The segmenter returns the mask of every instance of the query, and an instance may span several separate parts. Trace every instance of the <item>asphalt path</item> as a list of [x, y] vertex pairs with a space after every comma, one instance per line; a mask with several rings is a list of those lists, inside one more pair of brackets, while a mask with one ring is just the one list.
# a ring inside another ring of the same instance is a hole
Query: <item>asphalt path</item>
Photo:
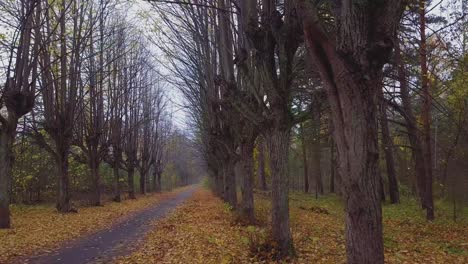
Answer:
[[164, 217], [172, 210], [190, 197], [197, 187], [193, 186], [172, 197], [162, 201], [149, 208], [139, 212], [107, 229], [99, 231], [90, 235], [67, 242], [58, 249], [53, 252], [20, 259], [13, 263], [75, 264], [96, 263], [109, 263], [114, 258], [130, 254], [141, 242], [147, 232], [151, 230], [151, 222]]

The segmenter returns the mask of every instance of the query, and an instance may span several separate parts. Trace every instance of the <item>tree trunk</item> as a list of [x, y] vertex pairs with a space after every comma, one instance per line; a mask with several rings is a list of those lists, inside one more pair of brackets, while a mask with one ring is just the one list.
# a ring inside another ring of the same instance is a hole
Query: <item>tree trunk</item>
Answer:
[[322, 78], [327, 89], [328, 97], [331, 108], [334, 128], [334, 138], [336, 142], [343, 197], [345, 204], [345, 235], [347, 255], [347, 262], [351, 264], [366, 263], [384, 263], [382, 215], [379, 191], [379, 165], [377, 111], [377, 103], [378, 89], [381, 89], [381, 73], [377, 71], [367, 73], [365, 80], [360, 74], [356, 74], [351, 71], [352, 67], [330, 47], [319, 46], [312, 40], [312, 36], [306, 23], [305, 35], [312, 50], [313, 59], [323, 55], [324, 50], [330, 58], [332, 65], [318, 64]]
[[289, 216], [289, 204], [288, 161], [290, 138], [290, 132], [289, 128], [283, 129], [273, 128], [267, 136], [268, 142], [268, 146], [270, 153], [270, 163], [272, 182], [272, 208], [271, 212], [272, 216], [272, 239], [277, 243], [279, 252], [283, 255], [291, 255], [294, 251], [292, 239], [290, 231]]
[[260, 135], [258, 142], [258, 173], [260, 188], [265, 191], [267, 188], [266, 178], [265, 171], [265, 145], [264, 140]]
[[380, 121], [382, 133], [382, 143], [384, 151], [386, 163], [388, 182], [389, 180], [389, 189], [390, 201], [392, 204], [396, 204], [400, 202], [399, 194], [398, 183], [396, 175], [396, 171], [395, 166], [393, 142], [388, 124], [388, 119], [386, 109], [386, 104], [384, 100], [383, 94], [381, 95], [380, 114]]
[[427, 62], [426, 32], [426, 5], [425, 7], [426, 0], [419, 0], [419, 7], [420, 29], [420, 39], [421, 37], [420, 48], [421, 80], [421, 89], [423, 93], [423, 101], [422, 118], [424, 138], [424, 153], [426, 169], [424, 201], [426, 209], [426, 216], [427, 220], [434, 220], [434, 209], [432, 185], [433, 183], [432, 154], [431, 123], [431, 94], [429, 84], [429, 80]]
[[[334, 116], [334, 120], [340, 120], [335, 126], [340, 175], [342, 176], [343, 194], [345, 203], [346, 245], [348, 263], [383, 263], [384, 258], [383, 251], [382, 216], [378, 186], [379, 182], [378, 149], [376, 108], [377, 104], [377, 88], [380, 88], [378, 80], [373, 86], [355, 87], [349, 87], [353, 85], [358, 85], [356, 81], [350, 78], [351, 74], [344, 79], [339, 80], [337, 89], [345, 92], [340, 96], [340, 100], [336, 100], [335, 94], [331, 96], [333, 103], [332, 111]], [[353, 91], [360, 91], [360, 94], [354, 94]]]
[[336, 172], [335, 167], [336, 167], [335, 162], [336, 164], [335, 151], [335, 144], [332, 136], [330, 134], [330, 193], [334, 193], [335, 191], [335, 176]]
[[219, 197], [222, 198], [224, 197], [224, 177], [222, 171], [223, 170], [217, 170], [215, 173], [214, 178], [215, 176], [216, 191]]
[[91, 169], [92, 181], [93, 181], [94, 195], [93, 200], [92, 202], [94, 206], [101, 206], [101, 186], [99, 170], [99, 164], [96, 160], [95, 156], [94, 155], [90, 155], [90, 163], [89, 165]]
[[155, 190], [158, 192], [161, 192], [162, 190], [162, 186], [161, 182], [162, 174], [163, 173], [159, 172], [157, 174], [157, 187], [159, 187]]
[[69, 147], [59, 141], [56, 145], [57, 145], [57, 150], [56, 159], [57, 163], [58, 191], [57, 202], [56, 207], [58, 211], [64, 213], [71, 212], [72, 210], [70, 200], [69, 185], [68, 164], [69, 166], [68, 155]]
[[161, 192], [161, 173], [155, 168], [153, 172], [153, 176], [154, 192]]
[[142, 194], [146, 194], [146, 178], [147, 178], [146, 174], [147, 174], [145, 170], [141, 170], [140, 175], [140, 179], [139, 184], [140, 182], [140, 193]]
[[308, 193], [310, 189], [309, 184], [309, 176], [308, 165], [307, 150], [305, 136], [305, 132], [303, 123], [300, 124], [301, 141], [303, 158], [303, 169], [304, 176], [304, 192], [307, 193]]
[[116, 202], [121, 202], [121, 190], [120, 177], [119, 168], [117, 164], [114, 164], [113, 168], [114, 180], [114, 196], [113, 200]]
[[320, 112], [316, 109], [313, 114], [312, 127], [312, 132], [311, 149], [310, 147], [311, 155], [311, 172], [312, 176], [315, 181], [316, 199], [318, 196], [318, 194], [323, 195], [323, 184], [321, 168], [321, 156], [320, 127]]
[[127, 184], [128, 182], [128, 191], [129, 199], [136, 199], [135, 193], [134, 180], [134, 166], [133, 168], [132, 166], [128, 168], [128, 179]]
[[411, 146], [412, 154], [414, 160], [417, 188], [418, 193], [422, 207], [425, 208], [425, 197], [426, 167], [421, 138], [421, 134], [417, 126], [416, 118], [413, 111], [413, 107], [410, 98], [406, 72], [401, 56], [401, 51], [398, 43], [397, 42], [395, 54], [395, 63], [397, 64], [398, 80], [400, 83], [400, 90], [402, 103], [408, 136], [409, 142]]
[[2, 128], [0, 131], [0, 229], [5, 228], [10, 228], [10, 211], [9, 207], [10, 201], [10, 189], [12, 173], [12, 169], [13, 155], [12, 150], [14, 138], [15, 137], [14, 132], [12, 133], [7, 129]]
[[235, 163], [233, 159], [231, 158], [227, 158], [224, 162], [223, 166], [223, 170], [224, 192], [224, 200], [234, 209], [236, 209], [237, 205], [237, 190], [236, 186], [235, 169]]
[[386, 197], [384, 183], [381, 171], [379, 170], [378, 174], [379, 176], [379, 192], [381, 201], [384, 202], [386, 201]]
[[254, 208], [253, 185], [253, 159], [254, 141], [250, 142], [243, 142], [240, 146], [240, 163], [239, 170], [242, 181], [242, 186], [241, 190], [242, 198], [240, 205], [240, 213], [243, 220], [249, 223], [254, 223]]

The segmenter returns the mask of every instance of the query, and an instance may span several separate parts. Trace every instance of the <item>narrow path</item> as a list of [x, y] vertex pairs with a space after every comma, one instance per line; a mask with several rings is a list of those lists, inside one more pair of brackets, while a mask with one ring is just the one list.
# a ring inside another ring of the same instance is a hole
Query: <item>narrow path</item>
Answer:
[[152, 207], [138, 213], [126, 220], [115, 225], [109, 229], [102, 230], [91, 235], [68, 242], [63, 246], [52, 253], [21, 259], [18, 263], [71, 264], [98, 263], [107, 263], [113, 258], [129, 254], [138, 244], [151, 227], [151, 221], [164, 217], [170, 211], [190, 197], [197, 187], [193, 186], [173, 197], [163, 201]]

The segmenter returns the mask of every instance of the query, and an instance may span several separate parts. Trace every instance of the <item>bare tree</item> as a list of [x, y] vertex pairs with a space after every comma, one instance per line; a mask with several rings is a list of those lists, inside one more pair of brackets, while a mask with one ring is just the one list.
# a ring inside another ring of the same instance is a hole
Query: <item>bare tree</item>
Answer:
[[38, 64], [40, 45], [40, 27], [42, 16], [42, 6], [39, 0], [32, 1], [19, 1], [17, 13], [19, 17], [14, 18], [17, 24], [15, 39], [17, 36], [17, 47], [11, 46], [11, 53], [6, 73], [6, 82], [4, 86], [0, 91], [0, 201], [0, 228], [10, 228], [10, 216], [9, 207], [10, 199], [9, 195], [12, 175], [11, 176], [14, 157], [12, 151], [19, 119], [32, 110], [34, 105], [36, 88], [38, 76]]

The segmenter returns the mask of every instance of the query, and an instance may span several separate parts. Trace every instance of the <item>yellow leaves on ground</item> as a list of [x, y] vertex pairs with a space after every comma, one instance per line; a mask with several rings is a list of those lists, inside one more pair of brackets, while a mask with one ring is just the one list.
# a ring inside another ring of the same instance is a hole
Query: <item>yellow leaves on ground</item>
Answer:
[[[241, 226], [232, 221], [235, 217], [222, 202], [207, 191], [201, 190], [195, 194], [194, 198], [185, 205], [178, 208], [171, 216], [156, 223], [154, 229], [148, 236], [146, 242], [133, 255], [117, 260], [118, 263], [264, 263], [275, 263], [277, 262], [263, 258], [269, 254], [257, 255], [250, 253], [267, 240], [270, 204], [268, 195], [255, 195], [256, 216], [262, 226]], [[385, 255], [386, 263], [468, 263], [468, 226], [466, 222], [455, 223], [440, 216], [433, 224], [425, 221], [416, 203], [404, 203], [400, 205], [384, 205], [384, 233]], [[295, 263], [345, 263], [344, 218], [342, 204], [336, 196], [321, 197], [317, 200], [312, 197], [301, 193], [292, 193], [290, 199], [291, 228], [297, 257], [286, 262]]]
[[136, 200], [126, 200], [120, 203], [109, 202], [102, 207], [83, 207], [78, 209], [78, 213], [62, 214], [56, 211], [53, 205], [25, 206], [12, 206], [12, 221], [13, 225], [11, 229], [4, 230], [0, 230], [0, 263], [7, 263], [9, 259], [19, 256], [29, 255], [42, 251], [51, 251], [59, 247], [61, 242], [66, 241], [94, 231], [110, 227], [114, 223], [127, 217], [133, 213], [155, 204], [162, 199], [166, 199], [175, 193], [164, 193], [162, 194], [152, 194], [140, 197]]
[[251, 263], [248, 258], [249, 252], [247, 245], [244, 243], [241, 235], [243, 227], [238, 226], [231, 223], [232, 215], [224, 204], [207, 191], [203, 190], [198, 190], [190, 200], [180, 207], [172, 214], [166, 218], [156, 222], [154, 229], [148, 236], [146, 241], [138, 251], [127, 257], [118, 260], [117, 263], [203, 263], [207, 264], [234, 263]]

